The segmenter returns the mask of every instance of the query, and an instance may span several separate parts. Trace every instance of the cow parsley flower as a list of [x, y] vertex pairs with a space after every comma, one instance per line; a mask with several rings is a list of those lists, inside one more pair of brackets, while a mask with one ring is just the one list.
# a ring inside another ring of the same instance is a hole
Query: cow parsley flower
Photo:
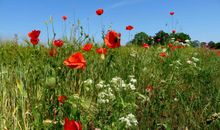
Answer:
[[133, 126], [135, 126], [139, 123], [138, 122], [136, 118], [133, 114], [129, 114], [125, 117], [123, 117], [119, 118], [120, 121], [126, 124], [126, 128]]

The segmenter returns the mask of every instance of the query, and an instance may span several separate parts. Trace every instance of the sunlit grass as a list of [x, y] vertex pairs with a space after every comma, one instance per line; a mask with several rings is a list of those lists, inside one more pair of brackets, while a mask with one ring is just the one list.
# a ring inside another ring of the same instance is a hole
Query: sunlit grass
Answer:
[[[84, 129], [100, 128], [103, 129], [138, 129], [142, 130], [151, 129], [220, 129], [219, 120], [213, 120], [212, 124], [205, 121], [214, 114], [220, 112], [220, 57], [217, 57], [214, 52], [203, 48], [195, 48], [187, 47], [182, 49], [178, 49], [174, 52], [167, 50], [168, 57], [159, 57], [163, 49], [159, 46], [152, 46], [148, 49], [136, 46], [122, 47], [115, 49], [108, 49], [105, 59], [96, 53], [96, 46], [88, 52], [73, 48], [72, 46], [66, 45], [58, 49], [58, 55], [54, 57], [49, 56], [49, 49], [38, 46], [19, 46], [12, 43], [8, 43], [0, 46], [0, 106], [0, 129], [6, 129], [10, 130], [15, 129], [25, 130], [30, 129], [63, 129], [63, 123], [64, 117], [80, 118]], [[64, 65], [63, 61], [72, 54], [78, 51], [82, 52], [87, 62], [86, 70], [77, 70], [71, 69]], [[99, 93], [108, 91], [104, 88], [96, 87], [102, 80], [107, 87], [112, 89], [114, 98], [109, 98], [109, 103], [99, 104]], [[130, 113], [134, 115], [138, 123], [129, 127], [119, 118], [125, 117]], [[131, 75], [138, 81], [134, 83], [135, 89], [122, 89], [123, 83], [127, 85], [132, 82]], [[56, 100], [59, 95], [64, 95], [68, 97], [67, 101], [63, 105]], [[111, 82], [114, 77], [120, 77], [120, 83], [116, 85]], [[154, 86], [151, 92], [145, 91], [148, 85]], [[87, 84], [83, 83], [90, 78], [93, 83]], [[199, 59], [198, 61], [194, 61], [192, 57]]]

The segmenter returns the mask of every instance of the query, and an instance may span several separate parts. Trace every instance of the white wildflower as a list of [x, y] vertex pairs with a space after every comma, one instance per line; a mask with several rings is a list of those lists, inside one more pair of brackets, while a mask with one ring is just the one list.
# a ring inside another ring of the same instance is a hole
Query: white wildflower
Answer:
[[164, 48], [163, 47], [162, 52], [166, 52], [167, 50], [168, 49]]
[[198, 62], [200, 60], [198, 58], [192, 57], [192, 59], [194, 62]]
[[127, 128], [133, 126], [134, 125], [135, 127], [138, 123], [136, 118], [133, 114], [129, 114], [125, 117], [123, 117], [119, 118], [120, 121], [125, 123]]
[[135, 90], [136, 88], [134, 84], [129, 83], [128, 86], [131, 90]]
[[138, 81], [136, 79], [132, 78], [130, 80], [131, 83], [136, 83]]
[[85, 85], [92, 85], [93, 84], [93, 80], [92, 79], [88, 79], [83, 82]]
[[187, 60], [187, 62], [188, 64], [192, 64], [193, 62], [191, 60]]
[[176, 98], [174, 98], [174, 101], [178, 101], [178, 99]]
[[132, 75], [127, 76], [130, 78], [134, 78], [136, 76]]
[[98, 98], [97, 102], [101, 104], [103, 103], [106, 104], [104, 103], [109, 103], [111, 101], [115, 99], [115, 95], [113, 94], [113, 90], [111, 88], [107, 88], [107, 89], [102, 92], [101, 91], [98, 95]]
[[111, 78], [113, 79], [109, 82], [116, 84], [120, 83], [122, 80], [121, 78], [116, 76], [117, 77]]
[[103, 88], [104, 86], [104, 81], [102, 79], [97, 85], [96, 83], [96, 87], [99, 88]]

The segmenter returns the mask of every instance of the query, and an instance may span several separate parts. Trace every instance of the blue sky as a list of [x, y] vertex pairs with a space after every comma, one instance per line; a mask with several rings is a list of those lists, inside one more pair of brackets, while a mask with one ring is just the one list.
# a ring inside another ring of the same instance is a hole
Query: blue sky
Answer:
[[0, 38], [9, 38], [13, 37], [15, 33], [18, 34], [19, 38], [23, 39], [27, 37], [27, 33], [34, 29], [38, 29], [42, 31], [40, 38], [44, 42], [46, 39], [46, 28], [44, 22], [49, 20], [49, 16], [53, 16], [54, 20], [55, 30], [58, 35], [58, 39], [62, 34], [63, 25], [62, 16], [64, 15], [68, 16], [67, 26], [70, 30], [70, 25], [80, 19], [86, 33], [94, 36], [98, 42], [101, 38], [101, 29], [100, 24], [101, 18], [95, 15], [95, 11], [99, 8], [103, 8], [105, 12], [102, 16], [103, 23], [107, 29], [108, 26], [112, 26], [112, 29], [122, 33], [122, 42], [125, 43], [128, 39], [128, 32], [124, 29], [128, 25], [134, 25], [134, 30], [130, 33], [133, 34], [143, 31], [150, 35], [153, 35], [160, 30], [171, 31], [171, 17], [168, 12], [172, 11], [176, 12], [174, 18], [177, 32], [184, 32], [190, 35], [193, 40], [198, 40], [207, 42], [211, 40], [216, 41], [220, 41], [220, 0], [0, 0]]

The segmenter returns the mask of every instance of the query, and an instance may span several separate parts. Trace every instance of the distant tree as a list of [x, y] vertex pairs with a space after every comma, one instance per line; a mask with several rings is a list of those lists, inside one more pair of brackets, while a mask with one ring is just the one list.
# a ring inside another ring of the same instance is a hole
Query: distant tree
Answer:
[[191, 42], [191, 45], [194, 47], [199, 47], [200, 43], [200, 41], [196, 40], [195, 40]]
[[200, 47], [206, 47], [207, 43], [205, 42], [201, 42], [200, 45]]
[[219, 42], [215, 44], [215, 48], [218, 49], [220, 49], [220, 42]]
[[189, 35], [182, 32], [180, 33], [178, 33], [174, 34], [174, 38], [179, 41], [184, 42], [186, 41], [184, 40], [191, 40], [191, 39]]
[[215, 48], [216, 45], [215, 42], [211, 41], [208, 43], [209, 48]]
[[149, 42], [149, 37], [146, 33], [142, 32], [139, 33], [135, 34], [133, 41], [132, 39], [132, 44], [136, 45], [140, 45], [140, 46], [144, 43], [146, 43], [151, 44], [147, 42]]
[[168, 44], [168, 43], [170, 39], [170, 38], [169, 34], [165, 32], [163, 30], [159, 31], [159, 32], [155, 34], [154, 39], [155, 43], [158, 43], [164, 45], [164, 44]]

